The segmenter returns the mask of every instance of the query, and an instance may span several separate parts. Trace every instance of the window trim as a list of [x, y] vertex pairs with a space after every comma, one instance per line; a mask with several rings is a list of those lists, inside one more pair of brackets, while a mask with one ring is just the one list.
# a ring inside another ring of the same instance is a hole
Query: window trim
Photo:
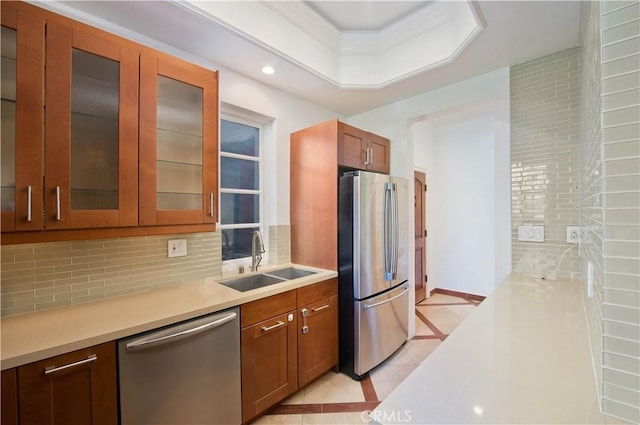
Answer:
[[[218, 211], [221, 211], [221, 205], [222, 193], [257, 194], [259, 198], [259, 205], [260, 223], [224, 224], [219, 223], [218, 227], [221, 233], [223, 229], [238, 228], [251, 228], [258, 227], [262, 235], [265, 249], [262, 260], [261, 265], [269, 264], [269, 242], [267, 209], [265, 203], [266, 198], [265, 185], [266, 167], [265, 154], [265, 128], [270, 120], [259, 114], [230, 105], [221, 104], [220, 119], [258, 128], [259, 132], [259, 138], [258, 145], [259, 153], [258, 157], [223, 152], [220, 147], [219, 152], [220, 164], [222, 157], [228, 157], [256, 161], [259, 168], [258, 176], [259, 180], [259, 190], [243, 189], [226, 189], [219, 186]], [[248, 271], [251, 264], [251, 256], [241, 258], [226, 260], [221, 259], [222, 273], [235, 272], [242, 266]], [[221, 166], [219, 171], [219, 181], [221, 182]]]

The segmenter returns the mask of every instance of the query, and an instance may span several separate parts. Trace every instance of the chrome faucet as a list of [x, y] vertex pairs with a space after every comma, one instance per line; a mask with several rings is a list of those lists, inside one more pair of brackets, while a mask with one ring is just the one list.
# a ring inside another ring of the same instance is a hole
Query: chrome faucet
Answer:
[[[253, 232], [251, 245], [252, 249], [252, 258], [251, 271], [257, 271], [259, 265], [262, 259], [262, 253], [265, 253], [264, 245], [262, 237], [261, 232], [257, 230]], [[260, 244], [256, 248], [256, 240]]]

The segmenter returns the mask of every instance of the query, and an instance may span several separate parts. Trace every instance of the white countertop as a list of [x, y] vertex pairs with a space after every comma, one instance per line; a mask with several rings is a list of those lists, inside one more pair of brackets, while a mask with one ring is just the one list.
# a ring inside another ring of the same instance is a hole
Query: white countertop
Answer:
[[514, 274], [503, 283], [402, 383], [371, 414], [373, 423], [386, 424], [481, 423], [504, 424], [585, 424], [606, 422], [598, 407], [595, 379], [588, 339], [580, 282], [568, 279], [546, 280]]
[[[2, 370], [113, 340], [203, 315], [322, 281], [337, 276], [337, 272], [296, 265], [291, 265], [299, 268], [316, 271], [316, 274], [245, 292], [240, 292], [221, 285], [218, 278], [197, 279], [188, 283], [109, 299], [3, 318], [0, 321], [1, 343], [0, 349]], [[265, 267], [262, 271], [284, 268], [289, 265]]]

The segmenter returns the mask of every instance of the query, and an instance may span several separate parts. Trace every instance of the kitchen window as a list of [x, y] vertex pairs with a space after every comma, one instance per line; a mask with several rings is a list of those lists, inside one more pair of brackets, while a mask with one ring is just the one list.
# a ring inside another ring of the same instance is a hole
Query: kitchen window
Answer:
[[[262, 157], [263, 149], [262, 142], [263, 124], [235, 116], [231, 117], [227, 116], [223, 113], [220, 129], [220, 224], [222, 241], [222, 257], [223, 265], [236, 267], [250, 261], [252, 252], [251, 245], [252, 235], [255, 230], [260, 230], [266, 243], [266, 236], [263, 230], [264, 219], [263, 212], [263, 164]], [[264, 254], [262, 265], [267, 262]]]

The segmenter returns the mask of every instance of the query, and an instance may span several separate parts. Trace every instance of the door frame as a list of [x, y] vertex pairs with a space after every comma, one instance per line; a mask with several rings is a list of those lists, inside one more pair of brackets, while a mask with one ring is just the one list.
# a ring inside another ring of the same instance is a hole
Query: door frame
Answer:
[[[427, 266], [426, 220], [426, 197], [427, 189], [426, 170], [414, 169], [414, 223], [418, 221], [416, 215], [418, 211], [415, 204], [418, 195], [415, 192], [416, 181], [420, 181], [425, 188], [424, 192], [422, 210], [422, 222], [423, 226], [420, 231], [425, 231], [425, 235], [422, 238], [422, 268], [420, 272], [418, 270], [419, 264], [416, 260], [414, 263], [414, 276], [418, 275], [418, 272], [423, 285], [419, 285], [417, 279], [414, 284], [415, 294], [415, 302], [416, 304], [422, 301], [428, 297], [428, 291]], [[414, 243], [414, 256], [419, 248], [417, 243]], [[414, 230], [414, 242], [419, 240], [415, 237], [416, 233]], [[422, 282], [422, 276], [426, 276]]]

